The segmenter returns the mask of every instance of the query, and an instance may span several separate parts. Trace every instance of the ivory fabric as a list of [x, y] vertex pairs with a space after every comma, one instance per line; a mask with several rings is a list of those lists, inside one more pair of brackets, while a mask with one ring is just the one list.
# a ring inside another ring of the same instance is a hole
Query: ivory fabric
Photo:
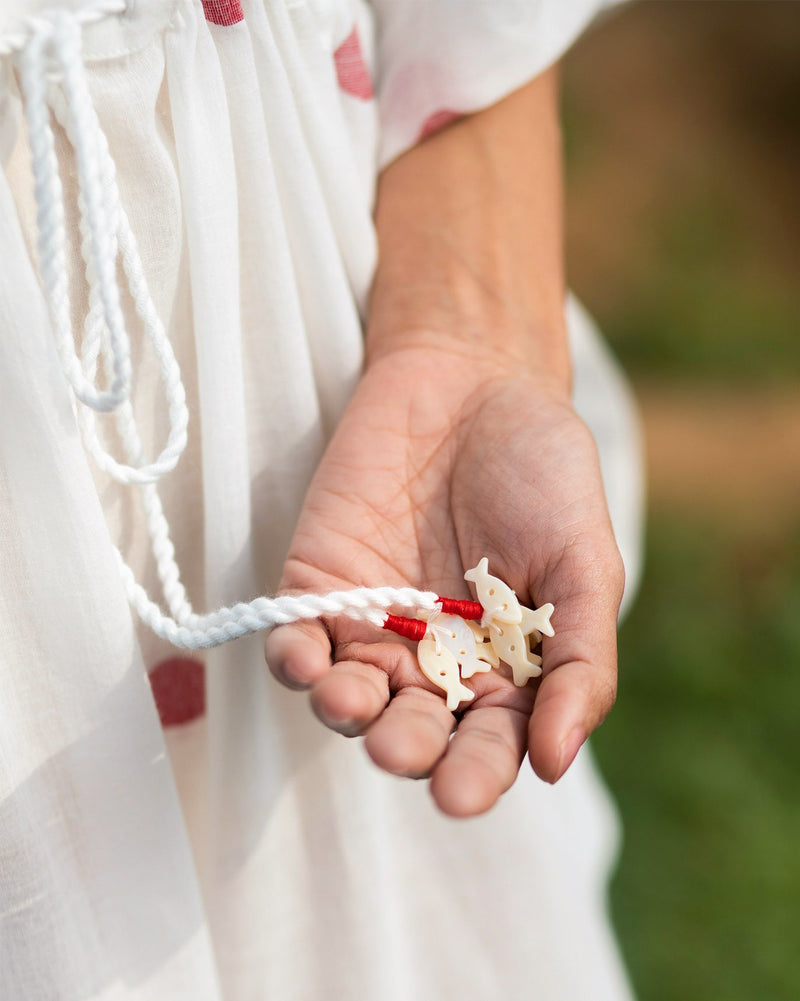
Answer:
[[[618, 845], [617, 818], [586, 749], [558, 787], [545, 786], [527, 770], [490, 816], [454, 822], [436, 813], [425, 788], [375, 770], [359, 745], [327, 732], [311, 715], [304, 698], [280, 688], [266, 672], [258, 636], [203, 654], [204, 693], [180, 725], [162, 727], [147, 675], [175, 653], [131, 619], [112, 550], [116, 544], [153, 595], [157, 583], [135, 490], [111, 483], [89, 466], [52, 339], [36, 266], [35, 196], [19, 93], [11, 57], [0, 57], [0, 643], [0, 998], [18, 1001], [476, 1001], [500, 997], [546, 1001], [624, 1001], [630, 995], [605, 914], [605, 882]], [[195, 608], [210, 609], [274, 590], [305, 489], [360, 372], [366, 298], [377, 253], [371, 215], [377, 169], [449, 116], [493, 102], [555, 60], [599, 6], [590, 0], [375, 0], [129, 0], [127, 10], [84, 27], [84, 61], [153, 296], [181, 365], [192, 417], [187, 452], [160, 487], [186, 585]], [[581, 308], [567, 304], [576, 366], [576, 403], [596, 430], [615, 526], [632, 581], [639, 571], [640, 477], [635, 421], [626, 389]], [[156, 455], [165, 437], [166, 416], [153, 359], [134, 343], [134, 405], [148, 454]], [[68, 225], [75, 231], [77, 198], [71, 149], [61, 135], [58, 146]], [[8, 0], [0, 14], [0, 37], [46, 2]], [[87, 307], [77, 243], [69, 271], [77, 330]], [[130, 330], [138, 327], [123, 296]]]

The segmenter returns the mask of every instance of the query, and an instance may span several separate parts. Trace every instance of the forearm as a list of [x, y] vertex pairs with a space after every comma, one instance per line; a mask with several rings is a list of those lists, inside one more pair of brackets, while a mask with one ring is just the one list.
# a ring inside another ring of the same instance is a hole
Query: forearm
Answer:
[[372, 293], [367, 345], [370, 360], [402, 346], [441, 347], [484, 355], [488, 350], [514, 364], [524, 364], [565, 389], [569, 382], [569, 361], [563, 315], [562, 183], [556, 71], [552, 69], [492, 107], [462, 119], [417, 146], [388, 166], [380, 178], [376, 214], [380, 258]]

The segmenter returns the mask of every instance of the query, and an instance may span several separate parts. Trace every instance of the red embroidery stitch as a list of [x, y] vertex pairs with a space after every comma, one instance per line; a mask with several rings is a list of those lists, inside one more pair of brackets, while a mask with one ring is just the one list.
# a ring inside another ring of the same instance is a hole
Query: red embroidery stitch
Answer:
[[205, 714], [205, 669], [202, 662], [188, 657], [174, 657], [161, 662], [150, 672], [149, 679], [162, 727], [175, 726], [187, 723]]
[[418, 137], [418, 142], [439, 131], [456, 120], [463, 116], [461, 113], [447, 109], [442, 109], [435, 112], [428, 117], [423, 124]]
[[353, 27], [351, 32], [335, 51], [333, 56], [339, 85], [344, 92], [365, 100], [370, 100], [374, 95], [373, 86], [370, 72], [365, 62], [361, 49], [357, 28]]
[[243, 20], [244, 16], [240, 0], [201, 0], [206, 19], [214, 24], [225, 26], [233, 25]]

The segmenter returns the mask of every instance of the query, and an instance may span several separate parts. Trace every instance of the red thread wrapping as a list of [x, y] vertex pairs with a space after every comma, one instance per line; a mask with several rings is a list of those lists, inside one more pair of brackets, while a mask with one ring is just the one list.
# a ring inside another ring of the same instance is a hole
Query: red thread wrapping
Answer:
[[203, 11], [206, 19], [215, 24], [223, 26], [230, 26], [242, 21], [244, 16], [240, 0], [202, 0]]
[[427, 623], [421, 620], [388, 614], [382, 628], [392, 631], [413, 641], [419, 641], [424, 637], [427, 627]]
[[437, 599], [441, 606], [443, 613], [456, 615], [464, 619], [473, 620], [478, 620], [482, 619], [484, 612], [483, 606], [478, 602], [467, 600], [461, 600], [443, 597]]

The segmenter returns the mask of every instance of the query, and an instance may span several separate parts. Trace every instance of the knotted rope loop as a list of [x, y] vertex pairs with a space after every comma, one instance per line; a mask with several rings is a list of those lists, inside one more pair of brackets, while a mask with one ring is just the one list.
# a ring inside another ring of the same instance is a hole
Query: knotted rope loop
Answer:
[[[77, 398], [85, 405], [103, 413], [114, 410], [130, 393], [130, 346], [119, 301], [115, 257], [110, 256], [113, 243], [112, 218], [98, 176], [97, 134], [99, 126], [82, 69], [80, 24], [64, 10], [34, 19], [30, 37], [17, 56], [31, 150], [37, 211], [39, 264], [48, 308], [62, 365]], [[76, 353], [71, 321], [68, 285], [63, 190], [58, 168], [50, 110], [49, 92], [62, 87], [71, 125], [81, 201], [81, 215], [88, 229], [94, 285], [103, 308], [103, 321], [110, 335], [112, 381], [108, 390], [99, 390], [86, 379]]]
[[[54, 11], [28, 22], [29, 37], [17, 55], [31, 149], [39, 235], [38, 246], [42, 281], [61, 362], [77, 400], [87, 408], [80, 414], [85, 442], [99, 467], [121, 483], [152, 483], [175, 467], [187, 441], [188, 412], [179, 368], [150, 294], [136, 241], [120, 201], [115, 166], [93, 104], [81, 56], [81, 24], [77, 15], [64, 11]], [[135, 309], [159, 361], [169, 414], [169, 435], [164, 449], [154, 462], [145, 462], [139, 449], [126, 447], [128, 462], [119, 462], [102, 447], [96, 435], [94, 413], [115, 413], [123, 441], [139, 440], [129, 402], [132, 373], [130, 339], [121, 307], [117, 270], [119, 257]], [[55, 149], [51, 111], [65, 130], [74, 151], [78, 182], [81, 247], [89, 293], [90, 309], [85, 325], [81, 358], [77, 355], [71, 321], [67, 271], [67, 243], [64, 219], [64, 198]], [[111, 379], [108, 389], [99, 389], [94, 382], [99, 355]]]
[[[52, 19], [50, 10], [39, 14], [27, 17], [20, 22], [7, 28], [0, 38], [0, 57], [22, 50], [28, 43], [33, 33], [39, 31], [47, 31]], [[85, 25], [96, 22], [111, 14], [126, 12], [128, 4], [126, 0], [94, 0], [94, 3], [87, 3], [70, 15], [79, 23]]]
[[[182, 584], [167, 523], [156, 487], [160, 478], [175, 467], [187, 443], [188, 410], [179, 367], [150, 293], [135, 238], [120, 199], [115, 165], [95, 109], [81, 55], [81, 24], [125, 7], [121, 0], [108, 0], [80, 13], [55, 10], [27, 20], [5, 51], [16, 51], [30, 143], [37, 215], [39, 264], [44, 293], [63, 370], [75, 396], [84, 444], [100, 469], [119, 482], [140, 487], [150, 544], [170, 615], [153, 602], [117, 550], [119, 568], [130, 603], [144, 623], [174, 645], [188, 649], [208, 648], [256, 631], [309, 618], [343, 615], [381, 626], [390, 607], [429, 612], [436, 608], [437, 595], [410, 588], [360, 588], [323, 595], [263, 597], [202, 615], [194, 613]], [[123, 273], [142, 329], [157, 356], [169, 414], [169, 433], [164, 449], [154, 461], [146, 461], [130, 398], [132, 378], [131, 344], [120, 302], [119, 274]], [[71, 320], [64, 199], [51, 116], [57, 119], [74, 151], [78, 183], [80, 251], [90, 298], [79, 355]], [[123, 463], [109, 454], [97, 436], [96, 413], [113, 413], [127, 460]], [[111, 383], [100, 389], [96, 383], [100, 362]]]

